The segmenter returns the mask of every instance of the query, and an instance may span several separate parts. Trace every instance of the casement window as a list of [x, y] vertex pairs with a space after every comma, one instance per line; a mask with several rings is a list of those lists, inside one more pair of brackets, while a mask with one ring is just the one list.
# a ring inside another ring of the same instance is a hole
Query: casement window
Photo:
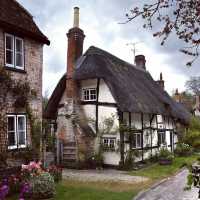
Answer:
[[133, 136], [132, 147], [135, 148], [141, 148], [142, 146], [142, 134], [140, 133], [134, 133]]
[[115, 150], [116, 140], [115, 138], [108, 138], [106, 137], [102, 139], [103, 144], [103, 148], [109, 150]]
[[86, 88], [82, 89], [82, 100], [87, 101], [96, 101], [97, 97], [97, 93], [95, 88]]
[[25, 148], [27, 143], [26, 140], [26, 115], [7, 115], [7, 131], [8, 145], [8, 149]]
[[24, 70], [24, 48], [23, 39], [20, 38], [10, 34], [5, 34], [5, 63], [7, 67], [9, 67]]
[[159, 145], [167, 143], [166, 142], [166, 134], [163, 130], [162, 132], [158, 132], [158, 143]]

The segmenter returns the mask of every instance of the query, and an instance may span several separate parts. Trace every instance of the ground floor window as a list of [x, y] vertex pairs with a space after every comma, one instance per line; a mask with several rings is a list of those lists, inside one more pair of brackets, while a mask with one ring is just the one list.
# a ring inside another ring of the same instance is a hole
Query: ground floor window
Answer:
[[106, 150], [115, 150], [116, 140], [115, 138], [108, 138], [106, 137], [102, 139], [103, 148]]
[[161, 145], [162, 144], [166, 144], [166, 133], [163, 131], [159, 132], [158, 133], [158, 144]]
[[142, 134], [140, 133], [134, 133], [133, 136], [132, 147], [135, 148], [141, 148], [142, 146]]
[[26, 122], [26, 115], [20, 115], [22, 114], [16, 115], [18, 114], [13, 114], [11, 115], [7, 115], [7, 129], [8, 145], [8, 149], [25, 148], [27, 143], [26, 140], [26, 131], [27, 127]]

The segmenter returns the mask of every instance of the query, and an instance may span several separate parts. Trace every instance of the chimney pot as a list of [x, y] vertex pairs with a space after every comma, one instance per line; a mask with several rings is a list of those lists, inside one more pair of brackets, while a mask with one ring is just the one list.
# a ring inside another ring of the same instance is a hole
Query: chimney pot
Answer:
[[136, 66], [145, 70], [146, 70], [146, 63], [145, 56], [143, 55], [138, 55], [136, 56], [135, 57], [135, 62]]
[[165, 81], [164, 83], [162, 72], [160, 74], [160, 80], [156, 81], [160, 86], [164, 91], [165, 89]]
[[78, 27], [79, 29], [79, 7], [74, 7], [74, 22], [73, 27]]

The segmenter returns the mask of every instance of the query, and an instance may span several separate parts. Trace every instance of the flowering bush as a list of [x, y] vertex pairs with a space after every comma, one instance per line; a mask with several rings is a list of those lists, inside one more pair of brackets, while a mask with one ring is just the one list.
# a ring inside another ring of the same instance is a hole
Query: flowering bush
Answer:
[[60, 167], [58, 167], [54, 165], [52, 166], [51, 166], [45, 171], [49, 172], [54, 179], [55, 182], [58, 182], [62, 180], [62, 168]]
[[21, 173], [16, 175], [10, 175], [10, 176], [6, 178], [5, 177], [1, 183], [0, 181], [0, 200], [5, 200], [7, 195], [11, 195], [14, 194], [19, 193], [19, 200], [23, 200], [28, 198], [31, 197], [31, 199], [40, 199], [52, 197], [55, 193], [55, 189], [54, 178], [56, 182], [57, 181], [61, 180], [62, 174], [62, 169], [55, 166], [53, 166], [46, 170], [46, 171], [42, 169], [41, 164], [41, 162], [31, 162], [27, 165], [22, 165]]
[[53, 197], [55, 194], [55, 189], [54, 178], [50, 175], [51, 174], [47, 172], [43, 172], [37, 176], [33, 177], [30, 181], [31, 189], [31, 197], [34, 199], [45, 199]]
[[182, 143], [178, 143], [180, 144], [177, 144], [175, 151], [175, 153], [179, 156], [188, 156], [192, 154], [192, 147], [188, 144]]

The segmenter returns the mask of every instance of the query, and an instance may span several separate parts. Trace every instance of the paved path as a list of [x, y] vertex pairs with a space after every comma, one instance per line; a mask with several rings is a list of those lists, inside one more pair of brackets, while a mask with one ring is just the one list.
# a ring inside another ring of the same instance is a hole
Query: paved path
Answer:
[[64, 169], [63, 172], [63, 177], [64, 179], [68, 179], [82, 181], [111, 181], [116, 182], [120, 181], [128, 183], [141, 183], [147, 181], [148, 179], [144, 177], [136, 176], [132, 176], [125, 173], [127, 172], [116, 170], [108, 170], [110, 169], [104, 170], [78, 170]]
[[153, 187], [149, 190], [146, 192], [140, 194], [142, 195], [137, 195], [139, 196], [133, 199], [135, 200], [198, 200], [198, 191], [196, 188], [192, 188], [192, 190], [186, 191], [184, 191], [184, 188], [186, 185], [188, 171], [186, 169], [184, 170], [175, 176], [164, 182], [158, 185]]

